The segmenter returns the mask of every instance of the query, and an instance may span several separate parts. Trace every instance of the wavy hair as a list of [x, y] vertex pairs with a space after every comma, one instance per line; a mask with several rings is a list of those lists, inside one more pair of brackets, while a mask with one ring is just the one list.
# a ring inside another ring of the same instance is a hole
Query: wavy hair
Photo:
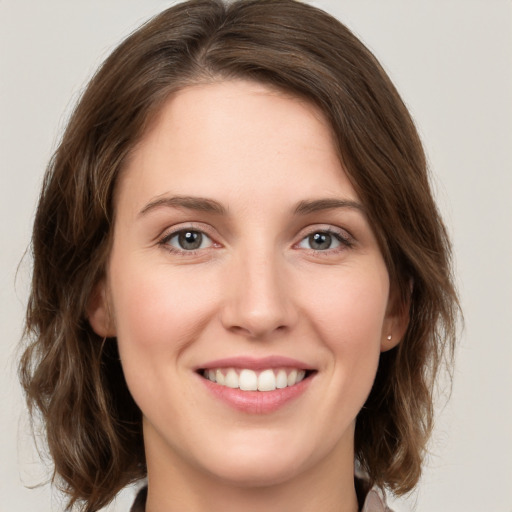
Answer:
[[422, 460], [433, 423], [433, 385], [445, 356], [451, 361], [455, 339], [458, 303], [451, 273], [450, 242], [431, 193], [425, 156], [414, 123], [391, 81], [370, 51], [340, 22], [317, 8], [292, 0], [246, 0], [224, 3], [220, 0], [191, 0], [165, 10], [128, 37], [106, 60], [86, 88], [71, 117], [61, 141], [47, 168], [33, 229], [32, 250], [34, 265], [31, 293], [26, 313], [25, 350], [18, 369], [32, 415], [38, 412], [44, 424], [47, 443], [54, 462], [54, 479], [68, 495], [68, 510], [76, 505], [86, 512], [94, 512], [109, 503], [122, 487], [146, 475], [140, 411], [127, 390], [115, 343], [99, 339], [90, 326], [85, 312], [94, 287], [104, 275], [110, 249], [114, 216], [113, 195], [124, 162], [168, 96], [186, 85], [238, 78], [254, 80], [303, 98], [320, 108], [330, 124], [344, 169], [365, 207], [387, 266], [392, 286], [400, 294], [402, 307], [409, 308], [410, 322], [400, 345], [382, 354], [374, 386], [356, 421], [355, 457], [373, 485], [386, 486], [398, 495], [411, 490], [420, 478]]

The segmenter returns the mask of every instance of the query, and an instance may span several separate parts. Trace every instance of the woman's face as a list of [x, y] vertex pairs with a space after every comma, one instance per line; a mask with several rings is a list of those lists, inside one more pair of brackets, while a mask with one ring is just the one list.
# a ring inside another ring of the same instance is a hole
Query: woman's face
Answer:
[[130, 391], [142, 412], [149, 473], [177, 468], [190, 474], [208, 475], [238, 484], [263, 485], [281, 482], [309, 471], [330, 471], [341, 466], [353, 468], [354, 421], [372, 387], [381, 349], [389, 348], [395, 322], [389, 302], [390, 286], [387, 269], [365, 212], [340, 163], [326, 122], [315, 106], [252, 82], [229, 81], [189, 87], [171, 97], [134, 151], [118, 183], [114, 239], [103, 296], [90, 310], [90, 322], [99, 334], [117, 336], [122, 364]]

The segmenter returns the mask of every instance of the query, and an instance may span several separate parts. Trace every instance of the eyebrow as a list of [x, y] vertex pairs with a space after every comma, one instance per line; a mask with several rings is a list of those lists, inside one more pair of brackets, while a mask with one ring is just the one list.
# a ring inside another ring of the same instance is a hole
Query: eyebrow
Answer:
[[[143, 216], [156, 209], [165, 207], [170, 208], [185, 208], [198, 211], [214, 213], [220, 215], [227, 215], [227, 209], [221, 204], [214, 200], [206, 198], [193, 196], [172, 196], [170, 197], [160, 197], [151, 201], [139, 212], [138, 216]], [[306, 215], [320, 211], [333, 209], [344, 208], [354, 209], [359, 211], [365, 213], [363, 205], [355, 201], [335, 198], [324, 198], [326, 199], [306, 200], [300, 201], [296, 207], [294, 213], [298, 215]]]
[[192, 196], [174, 196], [170, 197], [161, 197], [151, 201], [140, 211], [138, 215], [142, 216], [156, 209], [164, 207], [179, 208], [185, 208], [198, 211], [209, 212], [224, 215], [227, 213], [226, 209], [219, 203], [211, 199]]
[[364, 214], [365, 213], [365, 209], [363, 205], [355, 201], [335, 198], [325, 198], [327, 199], [308, 200], [300, 201], [295, 209], [295, 214], [304, 215], [320, 211], [341, 208], [348, 208], [357, 210]]

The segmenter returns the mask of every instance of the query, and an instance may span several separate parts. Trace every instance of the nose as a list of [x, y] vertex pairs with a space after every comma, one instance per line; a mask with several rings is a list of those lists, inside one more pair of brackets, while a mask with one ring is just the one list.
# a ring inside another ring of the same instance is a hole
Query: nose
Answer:
[[259, 253], [240, 255], [229, 269], [229, 281], [227, 298], [221, 314], [222, 325], [228, 330], [242, 335], [250, 339], [262, 339], [267, 338], [276, 333], [290, 330], [297, 320], [298, 314], [293, 302], [293, 295], [292, 286], [283, 264], [279, 264], [279, 258], [272, 255]]

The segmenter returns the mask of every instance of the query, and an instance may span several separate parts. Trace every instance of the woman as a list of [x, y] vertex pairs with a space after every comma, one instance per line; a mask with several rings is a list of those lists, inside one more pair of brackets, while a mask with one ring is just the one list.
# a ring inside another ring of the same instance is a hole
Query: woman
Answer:
[[148, 485], [138, 497], [133, 510], [267, 510], [386, 511], [382, 487], [401, 495], [414, 487], [420, 475], [422, 455], [432, 426], [432, 384], [444, 353], [452, 351], [457, 300], [450, 276], [450, 245], [430, 192], [423, 150], [411, 118], [390, 81], [371, 53], [341, 24], [320, 10], [292, 0], [250, 0], [229, 4], [208, 0], [186, 2], [167, 10], [136, 31], [107, 59], [82, 96], [47, 172], [33, 233], [34, 275], [26, 325], [31, 340], [19, 368], [30, 406], [41, 411], [58, 480], [70, 501], [91, 512], [105, 506], [126, 484], [147, 477]]

